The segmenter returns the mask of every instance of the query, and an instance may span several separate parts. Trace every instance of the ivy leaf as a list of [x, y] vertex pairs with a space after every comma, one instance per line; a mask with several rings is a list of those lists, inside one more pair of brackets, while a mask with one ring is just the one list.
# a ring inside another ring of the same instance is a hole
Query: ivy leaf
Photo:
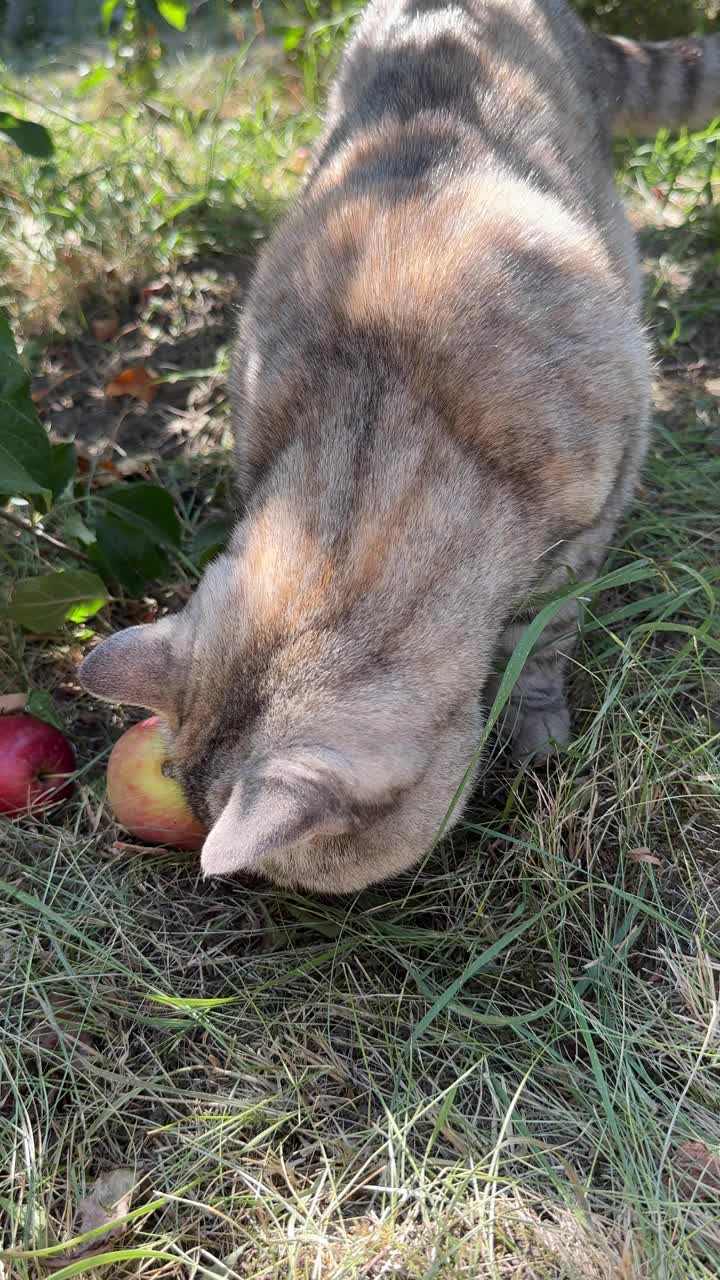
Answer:
[[18, 357], [12, 333], [6, 316], [0, 310], [0, 495], [26, 497], [39, 494], [49, 501], [53, 486], [53, 467], [51, 445], [30, 397], [30, 377]]
[[156, 6], [159, 13], [165, 20], [166, 22], [177, 30], [184, 31], [186, 27], [188, 7], [184, 0], [156, 0]]
[[21, 119], [7, 112], [0, 112], [0, 131], [16, 145], [25, 154], [42, 159], [49, 159], [54, 154], [54, 147], [51, 135], [45, 127], [34, 122]]
[[5, 615], [26, 629], [38, 633], [57, 631], [65, 621], [81, 622], [97, 613], [110, 598], [107, 591], [99, 576], [85, 570], [61, 570], [30, 578], [18, 583]]

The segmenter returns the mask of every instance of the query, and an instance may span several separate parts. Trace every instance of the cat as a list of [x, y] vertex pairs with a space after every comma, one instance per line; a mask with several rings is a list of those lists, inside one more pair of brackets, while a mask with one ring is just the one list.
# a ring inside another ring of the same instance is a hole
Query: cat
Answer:
[[[95, 696], [152, 709], [164, 717], [175, 771], [194, 812], [210, 829], [200, 858], [206, 876], [249, 872], [288, 886], [329, 893], [354, 891], [410, 868], [430, 849], [475, 753], [496, 665], [513, 650], [527, 621], [520, 606], [532, 591], [595, 575], [641, 468], [648, 432], [651, 362], [641, 317], [641, 282], [632, 237], [612, 179], [611, 132], [705, 122], [720, 110], [720, 37], [652, 44], [592, 35], [562, 0], [376, 0], [361, 19], [330, 94], [326, 123], [300, 196], [260, 257], [244, 307], [232, 377], [236, 480], [242, 511], [227, 550], [208, 567], [194, 596], [179, 614], [113, 635], [85, 657], [79, 677]], [[558, 615], [514, 687], [507, 718], [518, 754], [536, 756], [568, 740], [571, 726], [565, 686], [575, 609], [570, 604]]]

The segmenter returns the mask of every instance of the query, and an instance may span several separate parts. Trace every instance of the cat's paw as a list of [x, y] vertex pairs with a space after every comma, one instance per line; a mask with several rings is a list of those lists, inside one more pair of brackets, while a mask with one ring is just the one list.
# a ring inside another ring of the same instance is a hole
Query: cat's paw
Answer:
[[565, 746], [570, 741], [571, 733], [570, 713], [567, 703], [563, 700], [544, 707], [519, 707], [511, 727], [511, 735], [513, 754], [520, 759], [531, 757], [537, 761], [542, 761], [556, 753], [558, 746]]

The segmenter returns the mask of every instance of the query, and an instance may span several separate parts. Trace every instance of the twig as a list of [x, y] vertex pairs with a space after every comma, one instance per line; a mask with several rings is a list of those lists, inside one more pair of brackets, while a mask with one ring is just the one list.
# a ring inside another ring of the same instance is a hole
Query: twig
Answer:
[[20, 531], [30, 533], [38, 539], [48, 543], [54, 547], [67, 553], [82, 561], [96, 570], [96, 566], [90, 557], [80, 550], [72, 547], [18, 516], [0, 508], [0, 517]]

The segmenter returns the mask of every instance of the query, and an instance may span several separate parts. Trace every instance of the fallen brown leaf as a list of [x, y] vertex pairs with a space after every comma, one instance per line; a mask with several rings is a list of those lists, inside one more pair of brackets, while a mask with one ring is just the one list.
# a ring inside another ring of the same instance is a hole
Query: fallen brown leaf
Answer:
[[91, 321], [91, 330], [96, 340], [100, 342], [107, 342], [117, 334], [119, 326], [119, 320], [117, 314], [113, 313], [97, 317]]
[[40, 405], [47, 397], [53, 393], [68, 380], [76, 376], [78, 370], [74, 367], [71, 367], [54, 379], [52, 383], [46, 386], [42, 386], [36, 385], [31, 391], [31, 399], [36, 405]]
[[124, 370], [114, 379], [105, 386], [105, 396], [110, 397], [130, 396], [146, 403], [151, 403], [156, 397], [158, 389], [154, 381], [154, 374], [144, 366], [133, 366]]
[[627, 855], [628, 859], [633, 862], [651, 864], [657, 866], [662, 866], [662, 860], [655, 855], [652, 854], [650, 849], [646, 847], [639, 847], [630, 851]]
[[299, 176], [305, 173], [309, 163], [311, 154], [310, 148], [306, 147], [299, 147], [289, 156], [286, 162], [286, 169], [292, 173]]
[[[116, 484], [118, 479], [137, 476], [147, 479], [151, 477], [151, 466], [148, 458], [132, 458], [104, 459], [97, 462], [94, 466], [93, 484], [100, 488]], [[85, 475], [93, 469], [92, 459], [78, 456], [78, 470]]]
[[143, 302], [152, 296], [163, 292], [168, 286], [168, 279], [162, 279], [151, 283], [141, 288], [141, 296]]
[[102, 1236], [96, 1238], [95, 1245], [122, 1230], [122, 1226], [112, 1226], [115, 1219], [125, 1216], [129, 1211], [132, 1192], [135, 1182], [135, 1171], [128, 1168], [121, 1168], [101, 1174], [92, 1187], [89, 1195], [80, 1200], [78, 1208], [79, 1228], [78, 1234], [82, 1234], [104, 1225], [108, 1226], [108, 1231]]
[[61, 1046], [69, 1059], [77, 1053], [85, 1057], [95, 1057], [98, 1051], [90, 1036], [83, 1032], [78, 1030], [76, 1024], [68, 1023], [62, 1027], [62, 1031], [49, 1027], [31, 1033], [31, 1037], [39, 1047], [48, 1050], [54, 1050]]
[[93, 1185], [88, 1195], [79, 1201], [73, 1235], [81, 1235], [101, 1227], [107, 1228], [80, 1246], [67, 1250], [65, 1254], [48, 1262], [53, 1269], [65, 1266], [69, 1260], [76, 1261], [104, 1252], [109, 1241], [116, 1239], [124, 1233], [125, 1224], [116, 1222], [116, 1218], [122, 1218], [129, 1212], [132, 1194], [137, 1178], [133, 1170], [121, 1168], [103, 1173]]
[[118, 458], [115, 464], [115, 473], [124, 478], [137, 476], [148, 477], [150, 473], [150, 465], [153, 460], [151, 455], [145, 456]]
[[27, 1035], [29, 1040], [40, 1048], [49, 1051], [60, 1049], [70, 1058], [78, 1054], [87, 1057], [94, 1057], [98, 1052], [97, 1047], [88, 1033], [82, 1029], [83, 1014], [73, 1002], [58, 995], [52, 1002], [44, 1017], [28, 1029]]
[[28, 694], [19, 692], [0, 696], [0, 715], [16, 713], [22, 711], [27, 703]]
[[689, 1197], [709, 1198], [717, 1196], [720, 1192], [720, 1156], [713, 1154], [704, 1142], [688, 1140], [682, 1143], [674, 1153], [673, 1162], [678, 1174], [678, 1181], [684, 1192]]

